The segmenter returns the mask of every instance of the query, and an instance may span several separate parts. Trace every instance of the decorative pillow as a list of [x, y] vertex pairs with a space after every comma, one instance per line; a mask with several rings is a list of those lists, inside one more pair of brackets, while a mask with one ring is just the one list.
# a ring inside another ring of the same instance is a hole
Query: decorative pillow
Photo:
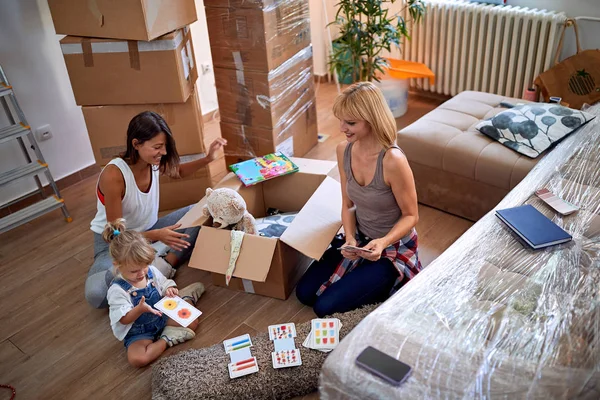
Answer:
[[531, 158], [536, 158], [545, 150], [594, 118], [594, 115], [555, 104], [545, 103], [533, 103], [524, 105], [519, 105], [498, 114], [492, 118], [479, 123], [476, 127], [479, 131], [507, 147]]
[[293, 221], [298, 212], [292, 212], [286, 213], [278, 214], [256, 219], [257, 231], [260, 236], [269, 237], [274, 237], [279, 238]]

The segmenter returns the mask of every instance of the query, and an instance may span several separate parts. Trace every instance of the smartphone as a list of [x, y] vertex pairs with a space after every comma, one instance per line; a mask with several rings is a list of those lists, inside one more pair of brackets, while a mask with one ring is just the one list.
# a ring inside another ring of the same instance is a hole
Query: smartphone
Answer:
[[406, 380], [412, 371], [411, 367], [392, 357], [370, 346], [363, 350], [356, 360], [356, 364], [395, 386], [398, 386]]
[[369, 249], [366, 249], [354, 246], [349, 245], [345, 245], [343, 246], [338, 248], [338, 250], [346, 250], [363, 251], [368, 253], [372, 253], [373, 251]]

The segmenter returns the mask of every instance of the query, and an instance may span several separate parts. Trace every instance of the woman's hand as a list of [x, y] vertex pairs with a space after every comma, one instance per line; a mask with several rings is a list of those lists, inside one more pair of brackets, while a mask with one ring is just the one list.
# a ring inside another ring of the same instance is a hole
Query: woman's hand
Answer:
[[176, 232], [175, 230], [182, 226], [179, 224], [170, 226], [156, 230], [156, 239], [160, 241], [168, 246], [172, 249], [179, 251], [183, 250], [189, 247], [189, 243], [182, 239], [189, 238], [189, 235], [182, 233]]
[[376, 261], [380, 259], [383, 252], [387, 246], [383, 239], [374, 239], [367, 244], [363, 248], [367, 250], [371, 250], [371, 252], [363, 251], [360, 254], [363, 258], [372, 261]]
[[153, 308], [148, 304], [145, 301], [145, 296], [142, 296], [141, 300], [140, 301], [136, 307], [137, 308], [139, 309], [141, 313], [145, 313], [146, 312], [154, 314], [158, 316], [162, 316], [162, 314], [160, 311]]
[[344, 246], [354, 246], [356, 247], [358, 243], [357, 242], [355, 238], [347, 236], [345, 244], [342, 247], [341, 253], [344, 258], [351, 260], [355, 260], [359, 258], [360, 258], [359, 254], [357, 251], [349, 249], [343, 249]]
[[227, 145], [227, 140], [222, 138], [218, 138], [213, 141], [209, 147], [209, 149], [207, 157], [210, 161], [214, 161], [216, 158], [218, 151], [222, 148]]
[[173, 297], [177, 295], [178, 295], [178, 289], [175, 287], [170, 287], [166, 289], [165, 294], [168, 297]]

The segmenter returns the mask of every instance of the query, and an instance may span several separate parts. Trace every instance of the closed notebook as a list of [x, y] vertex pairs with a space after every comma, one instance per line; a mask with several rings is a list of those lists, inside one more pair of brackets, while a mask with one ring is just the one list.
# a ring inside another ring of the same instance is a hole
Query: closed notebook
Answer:
[[572, 236], [557, 225], [545, 216], [530, 204], [522, 206], [496, 211], [496, 216], [501, 220], [516, 234], [533, 249], [538, 249], [567, 242], [572, 240]]

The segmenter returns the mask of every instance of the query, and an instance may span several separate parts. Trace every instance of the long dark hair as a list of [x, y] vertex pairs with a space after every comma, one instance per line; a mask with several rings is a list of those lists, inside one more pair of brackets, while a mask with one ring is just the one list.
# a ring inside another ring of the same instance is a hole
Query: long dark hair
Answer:
[[135, 164], [139, 159], [139, 154], [133, 145], [133, 140], [137, 139], [138, 143], [141, 144], [152, 139], [162, 132], [166, 134], [166, 155], [161, 159], [159, 167], [160, 173], [175, 177], [178, 176], [179, 157], [171, 131], [165, 120], [158, 114], [152, 111], [145, 111], [135, 116], [130, 122], [127, 131], [127, 146], [126, 151], [120, 156], [130, 164]]

